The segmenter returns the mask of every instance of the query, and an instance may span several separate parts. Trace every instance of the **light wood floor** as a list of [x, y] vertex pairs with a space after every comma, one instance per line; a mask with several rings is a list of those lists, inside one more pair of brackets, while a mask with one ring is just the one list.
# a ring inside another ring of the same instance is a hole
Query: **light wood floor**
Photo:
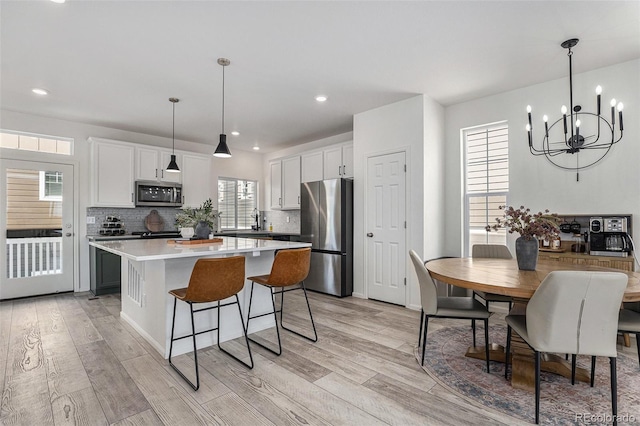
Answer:
[[[119, 317], [120, 296], [109, 295], [92, 300], [89, 293], [41, 297], [0, 303], [0, 381], [2, 388], [1, 425], [182, 425], [211, 424], [238, 425], [360, 425], [393, 424], [403, 425], [522, 424], [517, 419], [470, 405], [434, 382], [418, 365], [413, 355], [420, 313], [397, 306], [354, 298], [340, 299], [310, 292], [311, 304], [320, 339], [314, 344], [285, 331], [282, 335], [284, 352], [279, 358], [252, 344], [255, 368], [248, 370], [215, 348], [198, 351], [202, 386], [196, 393], [174, 372], [163, 358]], [[300, 292], [288, 293], [285, 302], [285, 321], [305, 327], [305, 305]], [[175, 362], [188, 371], [193, 367], [192, 355], [182, 355]], [[225, 345], [237, 355], [245, 354], [237, 339]], [[431, 320], [430, 332], [452, 322]], [[273, 329], [260, 333], [261, 338], [276, 341]]]

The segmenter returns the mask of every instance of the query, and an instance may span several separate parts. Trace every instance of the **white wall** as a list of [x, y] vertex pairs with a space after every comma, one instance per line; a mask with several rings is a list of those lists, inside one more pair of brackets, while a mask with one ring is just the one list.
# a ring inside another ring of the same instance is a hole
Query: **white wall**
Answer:
[[[74, 178], [79, 181], [77, 234], [79, 238], [79, 283], [75, 283], [77, 291], [89, 291], [89, 267], [88, 244], [86, 238], [86, 210], [90, 201], [90, 170], [88, 137], [97, 137], [150, 145], [157, 147], [171, 148], [172, 143], [171, 139], [144, 134], [85, 124], [1, 110], [0, 115], [0, 129], [33, 133], [63, 137], [74, 138], [74, 154], [69, 160], [77, 162], [78, 166]], [[212, 163], [211, 182], [211, 198], [217, 202], [217, 176], [244, 178], [258, 180], [260, 186], [263, 186], [262, 155], [235, 149], [231, 143], [233, 157], [229, 159], [214, 158]], [[175, 149], [208, 154], [213, 152], [217, 143], [217, 137], [213, 137], [210, 145], [177, 140]], [[6, 149], [1, 151], [3, 156], [14, 156], [16, 151]]]
[[580, 181], [576, 182], [576, 172], [562, 170], [549, 163], [544, 157], [535, 157], [529, 153], [525, 128], [526, 122], [526, 104], [534, 108], [534, 125], [539, 130], [534, 134], [537, 144], [541, 139], [542, 116], [545, 112], [550, 118], [550, 122], [560, 117], [561, 104], [569, 105], [569, 92], [568, 77], [528, 87], [447, 107], [445, 112], [446, 118], [446, 209], [447, 213], [445, 251], [447, 255], [460, 256], [462, 246], [462, 178], [460, 130], [467, 127], [504, 120], [508, 120], [510, 139], [510, 189], [509, 204], [517, 206], [524, 205], [536, 211], [547, 208], [560, 214], [633, 214], [634, 238], [640, 238], [640, 128], [640, 59], [574, 75], [574, 104], [583, 105], [583, 111], [595, 112], [595, 87], [600, 84], [603, 89], [603, 114], [609, 117], [609, 100], [613, 97], [624, 103], [625, 133], [623, 140], [617, 144], [601, 162], [580, 172]]
[[418, 285], [408, 257], [408, 249], [414, 249], [426, 258], [438, 256], [442, 253], [441, 231], [436, 228], [444, 220], [443, 215], [442, 142], [443, 144], [444, 109], [425, 95], [420, 95], [406, 100], [354, 115], [354, 296], [367, 297], [365, 266], [366, 229], [365, 192], [366, 165], [368, 157], [406, 150], [407, 168], [406, 190], [407, 198], [407, 229], [406, 234], [407, 252], [405, 270], [407, 281], [407, 305], [416, 309], [420, 306]]

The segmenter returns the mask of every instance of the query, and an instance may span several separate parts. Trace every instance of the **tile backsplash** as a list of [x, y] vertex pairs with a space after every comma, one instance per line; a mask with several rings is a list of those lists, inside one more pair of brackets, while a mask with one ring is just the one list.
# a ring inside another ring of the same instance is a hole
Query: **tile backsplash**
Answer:
[[[152, 210], [156, 210], [164, 221], [164, 231], [171, 231], [176, 230], [175, 219], [176, 214], [179, 209], [170, 207], [138, 207], [133, 209], [129, 208], [102, 208], [95, 207], [87, 209], [87, 217], [95, 217], [95, 224], [87, 224], [87, 235], [98, 235], [101, 227], [107, 216], [114, 216], [120, 219], [123, 223], [127, 234], [134, 232], [142, 232], [147, 231], [144, 223], [147, 216]], [[218, 225], [214, 222], [214, 227]]]
[[[286, 211], [262, 211], [261, 213], [263, 229], [268, 231], [270, 222], [272, 225], [274, 232], [293, 233], [300, 233], [300, 210], [288, 210]], [[287, 217], [289, 218], [289, 222], [287, 222]]]

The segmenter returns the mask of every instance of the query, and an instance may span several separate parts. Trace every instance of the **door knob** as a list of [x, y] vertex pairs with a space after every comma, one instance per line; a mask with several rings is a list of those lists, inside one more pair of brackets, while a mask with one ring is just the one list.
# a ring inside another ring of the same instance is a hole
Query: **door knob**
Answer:
[[68, 237], [72, 236], [72, 233], [68, 232], [64, 235]]
[[373, 233], [369, 232], [368, 234], [367, 232], [367, 237], [371, 238], [375, 235]]

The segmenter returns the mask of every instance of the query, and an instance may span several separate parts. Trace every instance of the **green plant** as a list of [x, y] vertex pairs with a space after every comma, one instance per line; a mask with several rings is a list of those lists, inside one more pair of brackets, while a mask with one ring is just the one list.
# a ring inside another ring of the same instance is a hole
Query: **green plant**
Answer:
[[197, 208], [185, 208], [176, 215], [175, 222], [178, 228], [187, 227], [194, 227], [201, 221], [206, 223], [211, 228], [213, 228], [213, 221], [219, 217], [220, 213], [216, 213], [213, 211], [212, 200], [209, 198], [201, 204], [201, 206]]
[[548, 209], [543, 212], [532, 214], [529, 208], [522, 206], [518, 209], [506, 205], [498, 207], [505, 212], [503, 218], [496, 218], [496, 224], [486, 226], [486, 231], [505, 229], [510, 233], [516, 232], [527, 240], [534, 238], [551, 240], [559, 238], [559, 230], [557, 224], [559, 220], [557, 213], [549, 213]]

